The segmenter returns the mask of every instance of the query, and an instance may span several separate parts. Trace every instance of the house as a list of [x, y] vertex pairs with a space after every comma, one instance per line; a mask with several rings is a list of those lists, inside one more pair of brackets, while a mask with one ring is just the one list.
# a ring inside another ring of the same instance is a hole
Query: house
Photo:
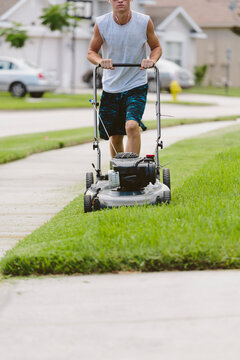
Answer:
[[[42, 25], [39, 16], [42, 15], [42, 9], [52, 4], [60, 2], [49, 0], [0, 0], [0, 28], [11, 26], [11, 22], [17, 22], [23, 24], [23, 29], [27, 30], [27, 32], [30, 38], [22, 49], [12, 48], [0, 37], [0, 54], [5, 55], [24, 58], [30, 62], [35, 64], [46, 70], [54, 70], [63, 90], [72, 87], [78, 87], [82, 85], [82, 74], [90, 67], [86, 57], [87, 50], [92, 33], [90, 29], [89, 20], [82, 20], [77, 28], [75, 32], [75, 56], [72, 49], [73, 41], [71, 32], [66, 32], [62, 33], [58, 31], [52, 32]], [[72, 71], [74, 62], [75, 62], [74, 71]]]
[[[196, 63], [196, 39], [206, 39], [206, 35], [198, 25], [181, 6], [164, 6], [159, 7], [149, 6], [145, 7], [154, 24], [156, 33], [159, 38], [163, 51], [163, 57], [193, 71]], [[149, 11], [153, 9], [155, 11]]]
[[[191, 0], [156, 0], [155, 5], [145, 5], [145, 12], [153, 18], [158, 29], [164, 21], [162, 17], [165, 12], [167, 7], [176, 7], [181, 6], [198, 25], [208, 37], [203, 41], [196, 38], [196, 65], [202, 65], [207, 64], [208, 68], [205, 81], [205, 84], [214, 85], [222, 85], [226, 82], [227, 72], [229, 63], [230, 79], [230, 85], [235, 86], [240, 86], [240, 60], [239, 56], [240, 50], [240, 37], [234, 34], [230, 29], [234, 26], [240, 26], [240, 18], [236, 18], [239, 11], [234, 12], [230, 10], [229, 6], [231, 2], [230, 0], [198, 0], [196, 3]], [[175, 37], [178, 44], [173, 45], [166, 45], [164, 38], [164, 56], [169, 57], [171, 51], [171, 46], [176, 49], [174, 50], [176, 54], [181, 44], [179, 37]], [[184, 55], [191, 58], [194, 54], [189, 51]], [[170, 40], [174, 43], [174, 37]], [[195, 59], [191, 62], [195, 63]]]
[[[95, 17], [111, 10], [111, 7], [107, 0], [93, 0], [93, 16], [92, 20], [81, 20], [74, 33], [74, 44], [73, 41], [73, 33], [68, 31], [63, 33], [56, 31], [52, 32], [42, 25], [39, 19], [43, 9], [51, 4], [57, 4], [65, 2], [65, 0], [0, 0], [0, 28], [9, 27], [14, 21], [23, 24], [23, 29], [27, 30], [30, 39], [22, 49], [18, 49], [12, 48], [0, 37], [0, 54], [5, 55], [24, 58], [46, 70], [54, 70], [61, 85], [61, 90], [86, 86], [81, 79], [84, 73], [91, 68], [91, 64], [87, 61], [86, 56], [93, 29], [93, 25]], [[133, 4], [133, 8], [138, 11], [142, 11], [143, 4], [150, 0], [135, 0]], [[75, 45], [75, 49], [73, 52], [73, 45]]]

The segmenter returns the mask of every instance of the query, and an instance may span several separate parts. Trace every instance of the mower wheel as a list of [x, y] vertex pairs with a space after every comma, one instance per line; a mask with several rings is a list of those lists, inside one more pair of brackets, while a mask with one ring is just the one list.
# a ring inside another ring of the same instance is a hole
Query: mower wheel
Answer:
[[90, 195], [84, 195], [84, 211], [85, 213], [90, 212], [92, 212], [92, 200]]
[[169, 204], [171, 200], [171, 192], [169, 191], [164, 191], [163, 194], [163, 198], [162, 202], [166, 204]]
[[87, 172], [86, 175], [86, 190], [88, 190], [94, 182], [94, 180], [93, 173], [91, 172]]
[[97, 211], [101, 209], [101, 207], [100, 202], [98, 198], [95, 198], [94, 201], [94, 205], [93, 206], [95, 211]]
[[169, 190], [171, 188], [170, 181], [170, 170], [167, 168], [163, 168], [163, 184], [167, 186], [168, 186]]

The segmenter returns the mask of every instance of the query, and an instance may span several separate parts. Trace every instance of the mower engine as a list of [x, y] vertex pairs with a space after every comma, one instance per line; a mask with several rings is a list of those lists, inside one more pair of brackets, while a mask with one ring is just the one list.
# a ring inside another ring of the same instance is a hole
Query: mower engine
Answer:
[[126, 152], [128, 153], [119, 153], [111, 160], [110, 165], [111, 170], [109, 170], [108, 174], [109, 184], [111, 188], [117, 187], [121, 191], [135, 191], [140, 190], [147, 186], [150, 183], [155, 184], [157, 176], [156, 175], [156, 165], [154, 159], [154, 155], [148, 155], [143, 158], [139, 157], [136, 153]]

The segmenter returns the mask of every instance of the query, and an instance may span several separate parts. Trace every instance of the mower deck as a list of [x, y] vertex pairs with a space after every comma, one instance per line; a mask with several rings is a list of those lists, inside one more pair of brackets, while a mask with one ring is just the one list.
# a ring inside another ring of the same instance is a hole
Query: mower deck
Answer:
[[94, 184], [87, 190], [85, 194], [91, 197], [91, 203], [94, 210], [98, 210], [106, 208], [110, 208], [126, 206], [145, 205], [154, 205], [162, 203], [169, 203], [171, 199], [171, 193], [169, 187], [157, 180], [154, 185], [150, 183], [144, 189], [135, 191], [122, 191], [117, 188], [114, 189], [110, 188], [108, 180], [101, 180]]

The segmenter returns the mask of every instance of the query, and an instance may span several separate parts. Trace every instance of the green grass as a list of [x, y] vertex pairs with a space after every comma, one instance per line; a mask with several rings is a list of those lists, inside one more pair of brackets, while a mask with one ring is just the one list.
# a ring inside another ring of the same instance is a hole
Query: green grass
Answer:
[[[83, 128], [46, 132], [33, 134], [20, 135], [5, 137], [0, 137], [0, 164], [21, 159], [33, 154], [65, 147], [77, 145], [92, 141], [93, 139], [93, 127]], [[211, 119], [179, 119], [171, 118], [162, 120], [162, 127], [166, 127], [180, 125], [213, 121], [230, 120], [238, 118], [238, 116], [230, 116], [228, 117], [219, 117]], [[146, 121], [145, 123], [149, 129], [156, 129], [156, 120], [154, 121]]]
[[93, 137], [93, 128], [82, 128], [78, 129], [74, 129], [59, 131], [48, 132], [32, 134], [21, 135], [5, 137], [0, 138], [0, 164], [6, 163], [12, 161], [24, 158], [32, 154], [61, 148], [81, 144], [90, 141]]
[[239, 125], [235, 127], [175, 144], [161, 152], [161, 163], [170, 161], [173, 189], [173, 200], [169, 206], [123, 208], [83, 214], [82, 195], [72, 202], [52, 220], [18, 243], [12, 250], [8, 251], [1, 263], [1, 271], [6, 275], [98, 273], [121, 271], [147, 271], [240, 268], [240, 183], [239, 172], [240, 164]]
[[9, 93], [5, 92], [0, 92], [0, 110], [41, 110], [52, 109], [75, 108], [91, 108], [92, 106], [89, 100], [93, 98], [93, 94], [63, 94], [45, 93], [42, 99], [34, 99], [27, 96], [23, 98], [16, 98], [12, 97]]
[[240, 87], [229, 87], [228, 92], [225, 91], [227, 90], [223, 87], [204, 86], [195, 86], [194, 88], [188, 89], [183, 90], [183, 93], [199, 94], [214, 95], [220, 95], [227, 96], [240, 97]]

